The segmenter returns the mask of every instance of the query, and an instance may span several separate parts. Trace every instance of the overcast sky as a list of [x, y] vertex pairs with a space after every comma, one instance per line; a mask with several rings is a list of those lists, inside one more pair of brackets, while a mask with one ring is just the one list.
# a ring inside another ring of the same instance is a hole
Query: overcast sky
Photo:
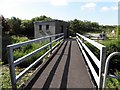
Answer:
[[54, 19], [58, 19], [67, 21], [75, 19], [84, 20], [86, 20], [94, 22], [98, 22], [99, 24], [110, 25], [117, 25], [118, 23], [118, 0], [1, 0], [0, 3], [0, 12], [5, 18], [9, 18], [13, 16], [17, 17], [21, 19], [31, 19], [31, 18], [43, 15], [45, 15]]

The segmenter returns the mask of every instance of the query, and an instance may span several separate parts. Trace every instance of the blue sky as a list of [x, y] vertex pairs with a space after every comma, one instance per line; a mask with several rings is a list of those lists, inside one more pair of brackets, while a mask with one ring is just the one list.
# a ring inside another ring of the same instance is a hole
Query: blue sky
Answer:
[[1, 0], [0, 7], [0, 13], [5, 16], [3, 17], [9, 18], [13, 16], [17, 17], [21, 19], [31, 19], [31, 18], [43, 15], [45, 15], [54, 19], [58, 19], [67, 21], [75, 19], [84, 20], [82, 21], [86, 20], [94, 22], [98, 22], [99, 24], [108, 25], [117, 25], [118, 23], [118, 1], [116, 0]]

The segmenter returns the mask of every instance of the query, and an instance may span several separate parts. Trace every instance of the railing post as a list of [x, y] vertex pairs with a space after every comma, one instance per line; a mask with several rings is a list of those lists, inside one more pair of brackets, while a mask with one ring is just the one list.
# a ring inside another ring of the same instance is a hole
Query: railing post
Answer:
[[106, 53], [106, 47], [102, 47], [100, 51], [100, 62], [99, 75], [99, 84], [98, 89], [101, 90], [102, 88], [103, 80], [103, 76], [105, 65]]
[[16, 90], [17, 89], [16, 84], [16, 80], [15, 69], [14, 65], [13, 54], [12, 55], [13, 49], [9, 47], [7, 47], [8, 53], [8, 57], [9, 65], [10, 69], [9, 67], [10, 71], [10, 73], [12, 86], [12, 90]]
[[84, 43], [84, 39], [82, 37], [82, 43]]
[[51, 45], [50, 43], [50, 50], [51, 48], [50, 55], [52, 52], [52, 37], [50, 37], [50, 41]]

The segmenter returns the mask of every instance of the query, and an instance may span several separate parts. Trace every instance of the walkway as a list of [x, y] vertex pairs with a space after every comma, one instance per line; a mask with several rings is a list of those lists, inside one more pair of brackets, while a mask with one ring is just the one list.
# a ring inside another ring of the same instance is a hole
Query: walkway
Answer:
[[58, 50], [53, 58], [47, 62], [46, 61], [46, 65], [42, 66], [39, 71], [31, 81], [28, 86], [30, 87], [28, 88], [93, 88], [93, 85], [89, 75], [87, 69], [86, 65], [85, 65], [83, 57], [76, 41], [77, 40], [72, 39], [68, 39], [64, 41], [64, 42], [61, 46], [59, 50]]

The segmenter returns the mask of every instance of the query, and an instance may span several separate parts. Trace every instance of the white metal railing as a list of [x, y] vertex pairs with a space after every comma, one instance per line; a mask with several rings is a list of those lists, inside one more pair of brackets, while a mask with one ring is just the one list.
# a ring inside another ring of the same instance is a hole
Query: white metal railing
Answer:
[[[62, 33], [58, 34], [57, 34], [49, 36], [44, 37], [31, 40], [24, 42], [19, 43], [10, 45], [7, 46], [8, 54], [8, 59], [10, 67], [10, 71], [11, 81], [12, 87], [13, 89], [17, 89], [17, 88], [16, 84], [18, 80], [19, 80], [33, 67], [40, 62], [41, 58], [42, 59], [54, 49], [55, 49], [56, 46], [60, 44], [63, 40], [64, 38], [64, 34]], [[14, 58], [13, 55], [13, 49], [23, 46], [34, 43], [34, 42], [38, 42], [42, 40], [46, 40], [44, 39], [50, 39], [50, 42], [49, 42], [45, 45], [37, 49], [30, 53], [29, 53], [26, 55], [16, 60], [12, 59]], [[47, 47], [50, 46], [50, 49], [41, 56], [29, 66], [18, 75], [15, 74], [15, 68], [16, 66], [30, 57], [34, 55], [38, 52], [42, 50]], [[59, 41], [57, 44], [52, 47], [52, 43], [57, 41], [58, 41]], [[52, 37], [59, 37], [56, 39], [52, 40]]]
[[119, 78], [120, 80], [120, 76], [111, 75], [107, 75], [108, 71], [109, 63], [112, 57], [117, 56], [115, 55], [119, 55], [120, 57], [120, 52], [115, 52], [111, 53], [107, 58], [106, 61], [105, 68], [103, 76], [104, 77], [103, 81], [103, 85], [102, 89], [105, 90], [106, 84], [106, 80], [107, 76], [115, 78]]
[[[104, 71], [104, 65], [105, 67], [104, 63], [105, 65], [106, 51], [106, 47], [94, 41], [89, 39], [90, 38], [87, 38], [84, 36], [77, 33], [76, 34], [76, 39], [79, 46], [83, 54], [89, 68], [92, 74], [97, 85], [98, 89], [102, 88], [103, 79], [102, 74]], [[86, 41], [94, 46], [100, 50], [100, 58], [98, 59], [89, 48], [85, 45], [84, 41]], [[99, 70], [99, 74], [98, 75], [95, 69], [90, 61], [90, 60], [87, 55], [88, 52], [89, 55], [92, 59], [94, 63], [95, 63]]]

